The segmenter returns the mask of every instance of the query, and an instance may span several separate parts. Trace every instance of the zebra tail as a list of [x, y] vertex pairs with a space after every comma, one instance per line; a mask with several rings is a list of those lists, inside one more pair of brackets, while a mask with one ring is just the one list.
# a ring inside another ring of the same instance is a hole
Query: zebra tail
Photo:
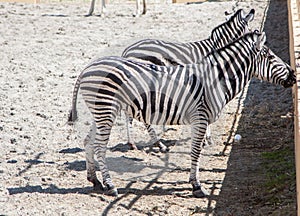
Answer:
[[76, 120], [78, 119], [77, 110], [74, 110], [73, 107], [72, 108], [69, 112], [68, 120], [67, 124], [68, 122], [68, 125], [73, 125]]
[[79, 76], [75, 84], [73, 92], [72, 105], [72, 107], [70, 111], [69, 112], [68, 121], [68, 125], [73, 125], [74, 123], [78, 118], [77, 109], [77, 99], [80, 83], [81, 79]]

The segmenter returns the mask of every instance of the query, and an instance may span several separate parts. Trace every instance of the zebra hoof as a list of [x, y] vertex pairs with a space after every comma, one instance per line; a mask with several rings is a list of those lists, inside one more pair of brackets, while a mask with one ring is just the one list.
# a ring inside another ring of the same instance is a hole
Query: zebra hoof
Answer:
[[213, 139], [210, 135], [209, 137], [206, 137], [206, 139], [207, 145], [212, 146], [216, 145], [215, 144]]
[[193, 196], [197, 198], [202, 198], [207, 196], [210, 194], [203, 188], [201, 188], [200, 186], [194, 189], [193, 190]]
[[107, 189], [105, 193], [106, 194], [110, 196], [116, 196], [114, 197], [118, 196], [118, 192], [117, 188], [114, 187], [116, 186], [107, 186]]
[[165, 153], [169, 152], [169, 148], [164, 145], [160, 146], [160, 151], [161, 153]]
[[93, 186], [94, 191], [104, 191], [104, 189], [101, 183], [99, 184], [97, 184]]
[[117, 197], [118, 195], [118, 193], [117, 188], [113, 188], [109, 190], [106, 192], [107, 195]]
[[93, 190], [96, 191], [104, 191], [104, 188], [102, 184], [97, 178], [92, 180], [88, 178], [88, 182], [89, 181], [93, 183]]
[[159, 151], [162, 153], [165, 153], [169, 151], [169, 148], [162, 143], [161, 141], [157, 141], [154, 145], [154, 146], [159, 147]]
[[128, 141], [128, 145], [131, 151], [132, 150], [138, 150], [137, 146], [133, 143], [129, 142]]
[[215, 144], [213, 139], [211, 138], [213, 137], [205, 137], [205, 139], [203, 141], [203, 147], [214, 146]]

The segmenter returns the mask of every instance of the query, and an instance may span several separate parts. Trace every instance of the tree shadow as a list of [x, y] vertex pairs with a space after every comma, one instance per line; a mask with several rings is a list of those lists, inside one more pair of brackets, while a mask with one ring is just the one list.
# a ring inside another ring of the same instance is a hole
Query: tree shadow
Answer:
[[44, 161], [40, 160], [41, 156], [45, 153], [38, 153], [35, 157], [34, 159], [30, 159], [23, 161], [28, 164], [26, 167], [18, 172], [17, 176], [19, 176], [26, 172], [30, 169], [31, 169], [33, 165], [37, 165], [43, 163], [51, 164], [55, 164], [55, 162], [51, 161]]
[[[136, 150], [148, 152], [146, 153], [156, 152], [153, 147], [155, 147], [155, 144], [151, 143], [147, 143], [143, 141], [139, 141], [141, 142], [136, 142], [135, 144], [137, 148], [138, 149]], [[128, 143], [120, 143], [110, 148], [109, 150], [113, 152], [126, 152], [133, 151]], [[179, 143], [187, 141], [189, 139], [181, 140], [170, 140], [160, 139], [160, 143], [161, 142], [169, 149]]]

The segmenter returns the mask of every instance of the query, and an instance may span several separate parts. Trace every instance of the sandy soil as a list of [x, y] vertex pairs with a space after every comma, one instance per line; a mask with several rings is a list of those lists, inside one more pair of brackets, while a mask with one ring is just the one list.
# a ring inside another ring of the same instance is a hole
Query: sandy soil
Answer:
[[[259, 168], [261, 164], [259, 152], [283, 145], [293, 146], [292, 119], [280, 117], [292, 111], [292, 91], [257, 81], [252, 82], [242, 95], [230, 102], [220, 120], [213, 125], [212, 131], [216, 145], [206, 149], [202, 152], [200, 180], [211, 195], [201, 200], [191, 197], [191, 187], [188, 182], [190, 163], [190, 136], [189, 127], [177, 127], [164, 133], [157, 127], [166, 143], [171, 146], [170, 153], [164, 154], [154, 151], [125, 151], [121, 147], [127, 141], [124, 118], [120, 116], [111, 136], [107, 158], [112, 177], [121, 194], [115, 198], [94, 192], [90, 183], [86, 180], [85, 163], [82, 140], [88, 128], [88, 117], [82, 115], [79, 123], [73, 128], [65, 124], [71, 104], [73, 86], [77, 76], [85, 65], [93, 59], [101, 56], [120, 55], [124, 48], [139, 39], [154, 38], [184, 42], [199, 40], [207, 37], [213, 28], [224, 21], [224, 10], [230, 11], [234, 8], [242, 8], [248, 11], [253, 7], [256, 11], [255, 19], [250, 25], [255, 28], [265, 27], [270, 48], [288, 62], [288, 37], [285, 1], [242, 1], [207, 2], [200, 4], [149, 4], [147, 15], [136, 18], [132, 17], [135, 5], [131, 3], [108, 4], [106, 17], [84, 17], [88, 10], [89, 3], [57, 3], [36, 5], [0, 3], [0, 147], [0, 214], [7, 215], [192, 215], [295, 215], [295, 188], [289, 188], [283, 198], [289, 201], [282, 206], [270, 205], [259, 189], [265, 177]], [[135, 142], [145, 150], [149, 144], [149, 137], [140, 123], [135, 122]], [[243, 136], [240, 143], [232, 143], [232, 137], [237, 131]], [[81, 111], [85, 113], [83, 105]]]

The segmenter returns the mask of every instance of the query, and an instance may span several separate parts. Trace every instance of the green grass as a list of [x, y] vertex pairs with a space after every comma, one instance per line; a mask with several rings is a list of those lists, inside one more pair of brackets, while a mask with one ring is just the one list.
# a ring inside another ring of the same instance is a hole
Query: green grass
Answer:
[[269, 193], [277, 193], [286, 189], [293, 188], [295, 187], [295, 180], [296, 176], [295, 171], [294, 150], [288, 148], [284, 148], [275, 151], [262, 153], [263, 162], [263, 166], [267, 179], [263, 186], [268, 190]]

